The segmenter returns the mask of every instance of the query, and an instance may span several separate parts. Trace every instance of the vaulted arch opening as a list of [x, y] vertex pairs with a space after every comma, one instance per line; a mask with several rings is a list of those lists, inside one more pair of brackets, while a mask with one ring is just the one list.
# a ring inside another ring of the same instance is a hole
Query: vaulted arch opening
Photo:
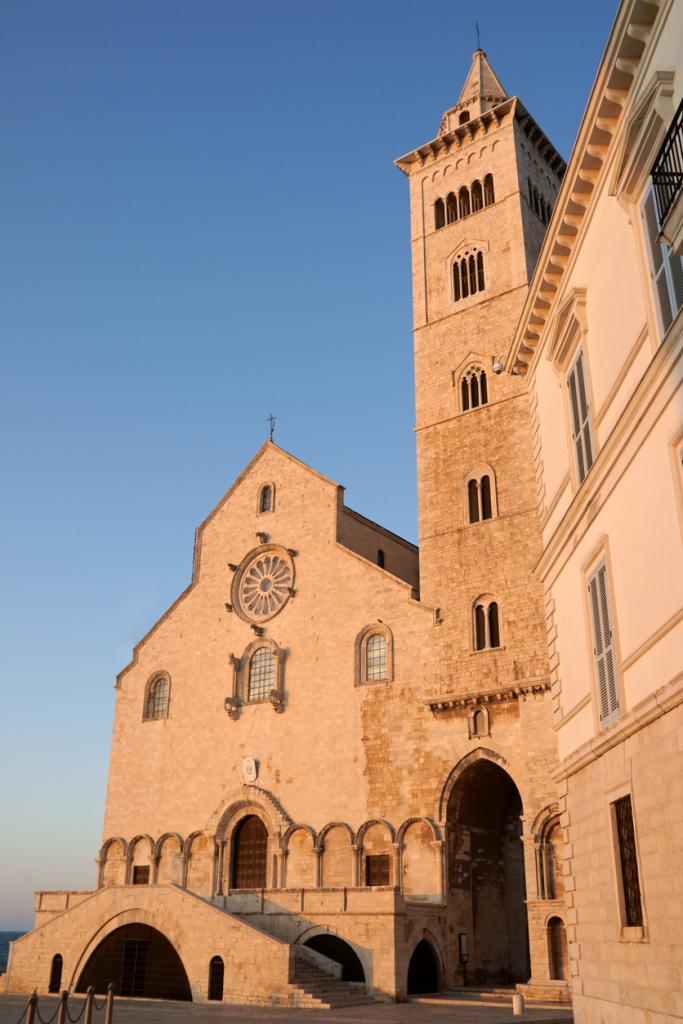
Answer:
[[493, 761], [481, 757], [465, 768], [458, 778], [450, 794], [447, 807], [448, 877], [448, 906], [457, 912], [468, 933], [470, 952], [468, 975], [473, 984], [508, 983], [528, 980], [529, 972], [529, 949], [525, 897], [524, 861], [521, 834], [522, 801], [517, 787], [507, 772]]
[[334, 961], [342, 967], [342, 980], [362, 983], [366, 980], [362, 962], [351, 945], [335, 935], [329, 934], [318, 934], [305, 941], [304, 945]]
[[431, 943], [426, 939], [422, 939], [416, 946], [409, 963], [407, 979], [407, 994], [423, 994], [439, 992], [441, 988], [439, 962], [437, 956]]
[[89, 986], [93, 986], [97, 994], [105, 993], [109, 984], [113, 981], [117, 994], [142, 998], [191, 1001], [192, 997], [188, 977], [178, 954], [169, 940], [160, 932], [149, 925], [139, 924], [129, 924], [112, 931], [94, 950], [81, 974], [76, 987], [76, 992], [85, 992]]

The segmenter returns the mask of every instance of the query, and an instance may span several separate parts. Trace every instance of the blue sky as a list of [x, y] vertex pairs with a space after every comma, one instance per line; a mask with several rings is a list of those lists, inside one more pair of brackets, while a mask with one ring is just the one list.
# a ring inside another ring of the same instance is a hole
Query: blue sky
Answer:
[[[240, 0], [4, 0], [0, 46], [0, 99], [3, 141], [0, 256], [2, 523], [0, 802], [0, 929], [30, 927], [34, 888], [91, 888], [101, 832], [115, 673], [129, 660], [131, 648], [188, 582], [194, 530], [265, 438], [269, 412], [277, 415], [276, 442], [347, 487], [347, 504], [413, 540], [416, 533], [407, 183], [391, 161], [437, 133], [441, 111], [455, 102], [475, 49], [474, 5], [442, 0], [244, 2]], [[491, 0], [478, 11], [483, 46], [508, 93], [518, 95], [567, 158], [617, 6], [615, 0], [572, 0], [571, 32], [562, 4]]]

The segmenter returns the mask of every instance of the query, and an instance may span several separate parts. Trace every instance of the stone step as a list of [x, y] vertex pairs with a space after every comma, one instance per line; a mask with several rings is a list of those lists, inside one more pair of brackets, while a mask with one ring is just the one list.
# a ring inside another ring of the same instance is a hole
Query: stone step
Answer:
[[292, 996], [299, 1006], [306, 1008], [330, 1009], [363, 1005], [373, 1002], [372, 998], [367, 994], [363, 986], [334, 978], [311, 964], [299, 961], [295, 963], [294, 980], [291, 986]]

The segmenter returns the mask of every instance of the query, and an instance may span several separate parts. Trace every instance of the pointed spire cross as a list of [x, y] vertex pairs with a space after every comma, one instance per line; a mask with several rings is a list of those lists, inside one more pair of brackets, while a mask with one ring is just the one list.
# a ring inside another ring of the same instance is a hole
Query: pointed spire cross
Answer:
[[269, 439], [272, 443], [274, 432], [276, 419], [271, 413], [267, 419], [267, 421], [269, 424]]
[[479, 19], [475, 20], [475, 26], [477, 42], [477, 50], [481, 50], [480, 36], [480, 32], [478, 22], [478, 20]]

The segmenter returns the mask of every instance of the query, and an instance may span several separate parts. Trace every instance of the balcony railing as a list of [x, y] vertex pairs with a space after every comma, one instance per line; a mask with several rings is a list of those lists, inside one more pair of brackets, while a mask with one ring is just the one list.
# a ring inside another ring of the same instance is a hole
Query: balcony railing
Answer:
[[661, 228], [683, 185], [683, 101], [682, 101], [670, 126], [656, 159], [651, 173], [653, 182], [660, 228]]

